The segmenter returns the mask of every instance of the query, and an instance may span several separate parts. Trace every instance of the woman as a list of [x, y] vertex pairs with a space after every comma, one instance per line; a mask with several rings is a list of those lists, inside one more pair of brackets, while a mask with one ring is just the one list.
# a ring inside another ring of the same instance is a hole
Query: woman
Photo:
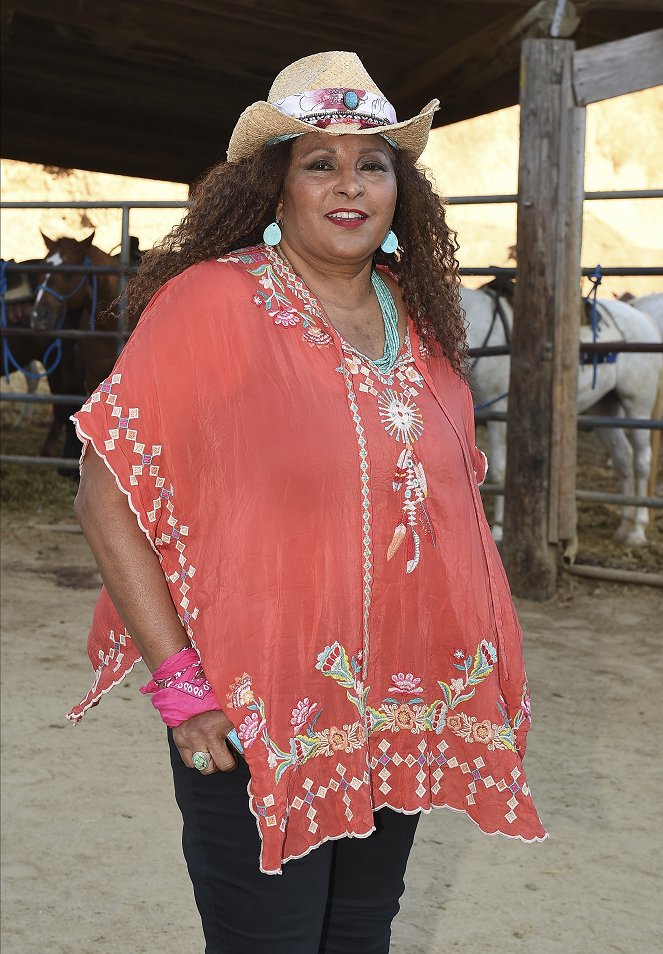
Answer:
[[128, 296], [131, 313], [141, 318], [113, 373], [75, 417], [86, 448], [76, 509], [105, 581], [89, 640], [96, 685], [70, 715], [75, 721], [143, 657], [154, 676], [145, 689], [169, 727], [176, 796], [184, 817], [184, 849], [210, 952], [386, 952], [419, 813], [443, 805], [466, 812], [482, 829], [531, 841], [545, 838], [522, 769], [529, 710], [518, 625], [503, 571], [482, 511], [478, 488], [487, 464], [475, 447], [471, 395], [462, 374], [465, 349], [453, 240], [439, 201], [415, 163], [424, 148], [437, 100], [410, 121], [397, 123], [393, 109], [353, 53], [324, 53], [296, 62], [277, 76], [268, 100], [244, 111], [231, 138], [227, 164], [215, 167], [197, 188], [185, 219], [159, 249], [147, 254]]

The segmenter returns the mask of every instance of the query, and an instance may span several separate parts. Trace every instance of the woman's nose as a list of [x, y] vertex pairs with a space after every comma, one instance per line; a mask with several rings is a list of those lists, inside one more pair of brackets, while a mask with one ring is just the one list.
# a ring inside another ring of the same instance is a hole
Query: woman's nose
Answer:
[[357, 173], [353, 170], [340, 171], [334, 188], [335, 193], [341, 195], [345, 195], [350, 198], [354, 198], [363, 193], [364, 189], [363, 185]]

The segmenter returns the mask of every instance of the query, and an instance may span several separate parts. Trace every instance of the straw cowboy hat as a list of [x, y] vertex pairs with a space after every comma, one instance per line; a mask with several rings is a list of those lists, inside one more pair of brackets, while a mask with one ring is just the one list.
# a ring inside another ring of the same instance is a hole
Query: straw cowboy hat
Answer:
[[397, 123], [394, 108], [374, 82], [355, 53], [334, 51], [315, 54], [296, 61], [280, 72], [273, 83], [267, 100], [254, 103], [242, 112], [231, 136], [228, 151], [228, 161], [234, 162], [252, 155], [266, 143], [294, 137], [315, 130], [333, 135], [354, 134], [381, 134], [396, 147], [405, 151], [416, 161], [424, 150], [439, 100], [432, 100], [416, 117]]

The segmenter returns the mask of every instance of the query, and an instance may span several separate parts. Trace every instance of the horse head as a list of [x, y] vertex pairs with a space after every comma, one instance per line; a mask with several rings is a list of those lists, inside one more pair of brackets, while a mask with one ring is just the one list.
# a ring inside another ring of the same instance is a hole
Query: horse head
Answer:
[[86, 303], [90, 294], [90, 280], [85, 272], [64, 273], [57, 270], [60, 265], [91, 265], [90, 253], [95, 232], [82, 241], [64, 237], [53, 241], [42, 232], [42, 236], [49, 253], [44, 259], [45, 269], [39, 276], [34, 304], [30, 316], [30, 327], [40, 330], [50, 330], [63, 327], [69, 313], [79, 313]]

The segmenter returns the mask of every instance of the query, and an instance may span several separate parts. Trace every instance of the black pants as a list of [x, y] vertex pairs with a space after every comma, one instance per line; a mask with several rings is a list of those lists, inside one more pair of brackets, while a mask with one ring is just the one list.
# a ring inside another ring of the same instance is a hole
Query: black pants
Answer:
[[388, 954], [392, 921], [399, 909], [399, 900], [404, 890], [403, 877], [419, 817], [383, 809], [375, 814], [376, 831], [366, 839], [346, 838], [325, 843], [302, 858], [285, 863], [282, 875], [265, 875], [259, 871], [259, 841], [256, 822], [248, 807], [247, 786], [250, 771], [242, 758], [237, 771], [204, 776], [184, 765], [169, 733], [176, 798], [184, 819], [183, 847], [206, 940], [206, 954]]

